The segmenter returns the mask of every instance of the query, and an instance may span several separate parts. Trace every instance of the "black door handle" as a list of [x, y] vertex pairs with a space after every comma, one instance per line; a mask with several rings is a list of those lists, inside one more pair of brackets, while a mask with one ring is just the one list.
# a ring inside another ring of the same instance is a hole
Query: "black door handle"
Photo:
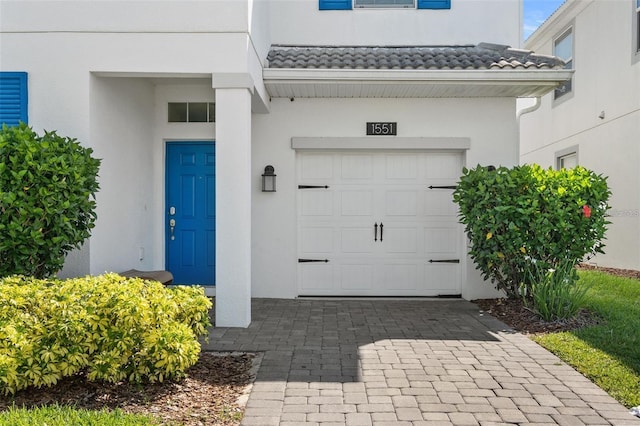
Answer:
[[381, 222], [380, 227], [380, 240], [382, 243], [383, 239], [383, 225]]
[[374, 223], [374, 241], [378, 241], [377, 240], [378, 224], [376, 223]]

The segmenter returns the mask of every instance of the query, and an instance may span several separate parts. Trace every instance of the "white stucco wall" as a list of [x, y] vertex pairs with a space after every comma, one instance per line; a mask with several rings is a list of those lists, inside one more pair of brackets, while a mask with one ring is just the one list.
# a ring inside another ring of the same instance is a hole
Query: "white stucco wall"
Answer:
[[319, 11], [318, 0], [274, 0], [271, 7], [272, 25], [272, 42], [276, 44], [383, 45], [431, 45], [476, 44], [480, 42], [506, 44], [519, 48], [522, 38], [522, 1], [486, 0], [452, 0], [450, 10], [387, 9], [356, 9], [348, 11]]
[[145, 80], [124, 78], [118, 79], [93, 77], [91, 81], [91, 129], [90, 136], [96, 157], [101, 158], [100, 181], [100, 190], [97, 195], [97, 222], [92, 234], [90, 273], [119, 272], [130, 269], [151, 269], [154, 258], [147, 253], [154, 246], [153, 225], [156, 220], [154, 207], [157, 203], [153, 191], [148, 190], [153, 186], [153, 171], [156, 166], [151, 155], [153, 143], [154, 96], [153, 84]]
[[634, 53], [634, 34], [635, 2], [598, 0], [590, 2], [570, 0], [556, 13], [553, 18], [527, 41], [526, 47], [541, 53], [552, 54], [554, 39], [569, 27], [573, 27], [574, 45], [574, 73], [572, 93], [553, 101], [553, 93], [543, 97], [540, 110], [521, 117], [521, 162], [555, 167], [557, 153], [567, 149], [577, 148], [579, 164], [605, 176], [613, 193], [610, 202], [612, 209], [605, 250], [606, 254], [597, 256], [590, 261], [603, 266], [640, 269], [640, 193], [637, 186], [640, 181], [640, 147], [637, 142], [640, 137], [640, 77], [640, 53]]
[[5, 32], [24, 31], [50, 31], [59, 32], [63, 31], [100, 32], [170, 32], [203, 33], [248, 31], [247, 2], [236, 0], [137, 0], [117, 1], [103, 0], [1, 0], [0, 28]]
[[[477, 164], [510, 166], [517, 163], [518, 155], [517, 125], [514, 117], [515, 99], [296, 99], [292, 102], [288, 99], [273, 99], [269, 115], [254, 115], [253, 120], [253, 232], [253, 297], [293, 297], [297, 296], [296, 277], [297, 264], [295, 151], [291, 147], [291, 137], [363, 137], [366, 121], [398, 121], [398, 137], [470, 137], [471, 149], [466, 152], [466, 164], [474, 168]], [[493, 296], [492, 285], [483, 282], [471, 261], [462, 266], [467, 276], [464, 281], [463, 296], [470, 299]], [[260, 193], [260, 177], [266, 164], [274, 165], [278, 178], [278, 191], [274, 193]]]

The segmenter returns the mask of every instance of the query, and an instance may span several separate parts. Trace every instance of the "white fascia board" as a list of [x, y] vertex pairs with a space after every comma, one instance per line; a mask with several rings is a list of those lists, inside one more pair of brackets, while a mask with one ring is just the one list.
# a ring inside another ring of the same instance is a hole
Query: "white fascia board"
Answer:
[[427, 84], [442, 83], [452, 84], [459, 83], [465, 85], [472, 83], [501, 84], [535, 83], [546, 84], [551, 83], [555, 84], [563, 82], [571, 78], [573, 70], [537, 70], [520, 69], [498, 70], [494, 69], [488, 70], [359, 70], [313, 69], [264, 69], [263, 74], [264, 83], [273, 82], [283, 83], [336, 82], [351, 83], [355, 82], [368, 83], [396, 83], [409, 82], [416, 83], [423, 82]]

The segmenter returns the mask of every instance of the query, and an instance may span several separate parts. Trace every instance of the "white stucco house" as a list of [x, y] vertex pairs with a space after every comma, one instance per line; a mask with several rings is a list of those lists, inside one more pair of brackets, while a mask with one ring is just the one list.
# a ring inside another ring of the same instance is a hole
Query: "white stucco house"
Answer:
[[612, 191], [610, 217], [605, 250], [606, 254], [597, 256], [589, 261], [601, 266], [640, 270], [640, 189], [640, 103], [640, 0], [609, 1], [605, 0], [567, 0], [526, 42], [525, 47], [540, 53], [559, 56], [567, 61], [567, 67], [575, 70], [573, 78], [535, 102], [530, 113], [521, 116], [521, 161], [557, 168], [581, 165], [608, 177], [609, 186]]
[[62, 276], [128, 270], [171, 270], [177, 284], [201, 284], [216, 295], [216, 324], [247, 327], [251, 320], [251, 297], [350, 296], [459, 296], [469, 299], [493, 295], [493, 287], [483, 281], [466, 255], [467, 242], [450, 195], [464, 165], [516, 165], [520, 159], [516, 98], [545, 95], [571, 76], [558, 59], [521, 50], [522, 1], [468, 0], [238, 0], [72, 1], [0, 0], [0, 59], [3, 96], [5, 122], [20, 116], [37, 130], [52, 130], [78, 138], [102, 159], [96, 228], [82, 250], [69, 256]]

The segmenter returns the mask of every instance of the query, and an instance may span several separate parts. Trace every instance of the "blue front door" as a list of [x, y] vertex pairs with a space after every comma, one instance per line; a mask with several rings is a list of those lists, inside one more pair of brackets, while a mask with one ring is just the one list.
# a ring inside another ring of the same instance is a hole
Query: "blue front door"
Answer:
[[175, 284], [215, 285], [215, 146], [213, 142], [185, 142], [167, 142], [166, 165], [166, 267], [173, 275]]

